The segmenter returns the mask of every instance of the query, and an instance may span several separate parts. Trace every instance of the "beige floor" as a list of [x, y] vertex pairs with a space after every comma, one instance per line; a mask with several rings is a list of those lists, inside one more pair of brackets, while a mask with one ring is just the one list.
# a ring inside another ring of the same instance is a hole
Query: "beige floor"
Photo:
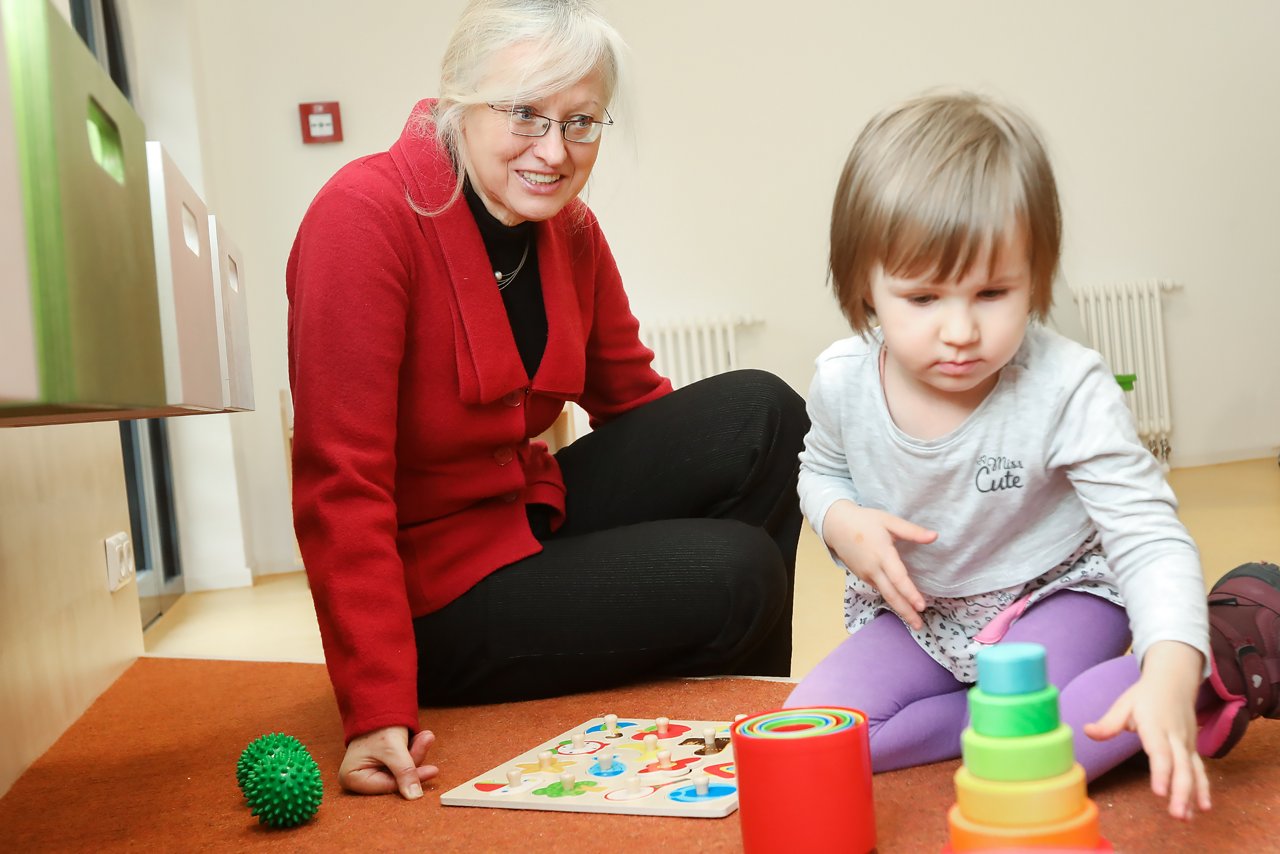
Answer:
[[163, 657], [280, 661], [324, 663], [320, 637], [309, 589], [304, 574], [299, 572], [259, 577], [252, 587], [187, 594], [181, 597], [173, 608], [158, 619], [143, 633], [146, 655]]
[[[318, 631], [305, 578], [299, 573], [263, 577], [251, 588], [187, 594], [143, 635], [148, 656], [315, 662], [323, 662]], [[1180, 500], [1182, 518], [1201, 548], [1207, 584], [1241, 562], [1264, 559], [1280, 560], [1280, 471], [1274, 458], [1173, 471], [1169, 479]], [[841, 612], [843, 575], [831, 562], [819, 540], [806, 528], [801, 537], [797, 567], [793, 677], [803, 676], [844, 637]]]

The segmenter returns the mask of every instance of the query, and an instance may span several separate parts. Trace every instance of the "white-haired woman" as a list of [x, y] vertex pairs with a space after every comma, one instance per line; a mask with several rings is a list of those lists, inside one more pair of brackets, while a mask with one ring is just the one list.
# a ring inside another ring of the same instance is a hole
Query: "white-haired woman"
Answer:
[[[756, 370], [722, 375], [675, 392], [651, 367], [611, 254], [594, 216], [577, 197], [594, 167], [621, 72], [621, 38], [587, 3], [576, 0], [475, 0], [463, 14], [445, 55], [439, 101], [421, 101], [391, 150], [357, 160], [340, 170], [316, 196], [301, 225], [287, 268], [290, 376], [295, 407], [294, 521], [348, 744], [339, 779], [349, 791], [417, 796], [436, 769], [425, 759], [434, 735], [419, 725], [419, 706], [520, 700], [669, 675], [788, 673], [795, 552], [800, 520], [795, 490], [797, 455], [808, 426], [801, 398], [774, 376]], [[552, 424], [567, 400], [589, 411], [596, 430], [554, 455], [532, 438]]]

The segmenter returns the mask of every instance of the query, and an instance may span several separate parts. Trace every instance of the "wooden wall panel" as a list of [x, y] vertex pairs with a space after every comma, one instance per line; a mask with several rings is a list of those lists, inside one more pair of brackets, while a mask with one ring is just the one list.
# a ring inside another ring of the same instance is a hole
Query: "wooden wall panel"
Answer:
[[79, 716], [143, 651], [136, 583], [132, 582], [113, 594], [108, 592], [102, 540], [116, 532], [130, 530], [118, 425], [109, 423], [0, 429], [0, 733], [0, 794], [73, 723]]

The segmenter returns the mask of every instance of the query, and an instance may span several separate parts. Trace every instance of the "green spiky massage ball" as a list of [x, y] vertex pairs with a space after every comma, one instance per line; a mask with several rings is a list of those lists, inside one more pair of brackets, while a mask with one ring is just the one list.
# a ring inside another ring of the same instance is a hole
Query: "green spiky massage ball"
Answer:
[[247, 778], [244, 789], [249, 808], [261, 823], [278, 828], [294, 827], [309, 820], [319, 808], [324, 793], [318, 766], [305, 748], [293, 749], [283, 748], [263, 757]]
[[282, 749], [307, 751], [305, 747], [298, 739], [283, 733], [272, 733], [255, 738], [243, 751], [237, 763], [236, 772], [237, 782], [242, 792], [247, 794], [246, 783], [251, 773], [266, 757], [274, 755]]

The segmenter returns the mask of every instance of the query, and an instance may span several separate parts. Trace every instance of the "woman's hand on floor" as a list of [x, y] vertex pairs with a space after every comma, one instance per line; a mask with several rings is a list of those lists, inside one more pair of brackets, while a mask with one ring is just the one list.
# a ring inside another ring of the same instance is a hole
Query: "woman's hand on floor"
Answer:
[[1169, 813], [1176, 818], [1190, 819], [1196, 807], [1203, 811], [1210, 809], [1209, 783], [1202, 760], [1196, 749], [1197, 724], [1194, 705], [1200, 682], [1203, 656], [1191, 646], [1173, 641], [1161, 641], [1152, 645], [1145, 655], [1140, 680], [1123, 693], [1099, 721], [1085, 725], [1084, 730], [1089, 737], [1098, 740], [1110, 738], [1125, 730], [1137, 732], [1149, 760], [1152, 790], [1158, 797], [1169, 797]]
[[339, 782], [344, 789], [359, 794], [387, 794], [398, 791], [404, 798], [412, 800], [423, 796], [422, 783], [437, 775], [438, 767], [424, 763], [428, 749], [434, 741], [434, 734], [427, 730], [419, 731], [410, 742], [407, 727], [388, 727], [357, 736], [349, 744], [339, 770]]

